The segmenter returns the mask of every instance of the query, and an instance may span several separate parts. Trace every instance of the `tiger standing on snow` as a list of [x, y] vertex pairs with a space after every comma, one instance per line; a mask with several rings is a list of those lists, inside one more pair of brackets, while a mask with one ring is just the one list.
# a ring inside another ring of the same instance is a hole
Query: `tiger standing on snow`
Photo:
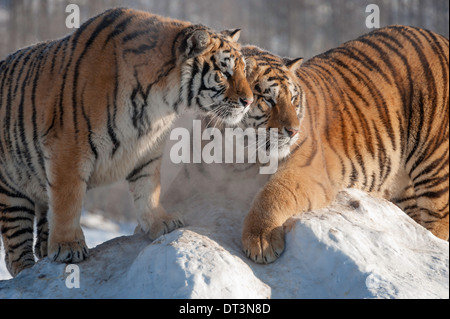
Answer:
[[274, 262], [284, 249], [284, 236], [283, 223], [293, 215], [325, 207], [331, 203], [339, 191], [345, 188], [357, 188], [394, 202], [411, 217], [438, 237], [448, 241], [449, 226], [449, 39], [418, 27], [394, 26], [377, 30], [319, 55], [300, 65], [301, 60], [286, 60], [255, 47], [243, 47], [242, 51], [247, 58], [248, 78], [255, 94], [255, 102], [240, 127], [274, 128], [278, 130], [279, 155], [286, 158], [277, 171], [257, 195], [245, 220], [242, 236], [243, 247], [248, 257], [259, 263]]
[[35, 250], [39, 258], [47, 255], [57, 262], [78, 262], [86, 258], [88, 251], [80, 224], [81, 205], [87, 189], [124, 179], [128, 181], [137, 208], [139, 227], [152, 238], [181, 226], [179, 217], [167, 214], [159, 202], [160, 184], [160, 167], [165, 137], [178, 114], [187, 108], [209, 113], [216, 102], [227, 105], [228, 112], [222, 112], [225, 121], [235, 123], [241, 119], [253, 99], [244, 71], [245, 65], [237, 41], [239, 30], [217, 33], [204, 26], [129, 9], [111, 9], [87, 21], [74, 33], [58, 40], [39, 43], [13, 53], [0, 63], [0, 223], [8, 270], [13, 275], [34, 264], [33, 245], [33, 220], [37, 218], [38, 239]]

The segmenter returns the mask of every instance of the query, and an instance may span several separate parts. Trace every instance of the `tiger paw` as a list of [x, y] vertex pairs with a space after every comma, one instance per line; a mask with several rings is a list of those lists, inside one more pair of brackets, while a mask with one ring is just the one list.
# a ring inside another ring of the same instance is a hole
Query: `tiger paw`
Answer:
[[35, 253], [39, 260], [47, 256], [47, 247], [48, 243], [47, 242], [47, 238], [41, 238], [42, 237], [38, 236], [35, 246]]
[[88, 254], [88, 248], [83, 238], [72, 242], [49, 243], [48, 248], [48, 255], [51, 260], [62, 263], [77, 263], [82, 261], [87, 258]]
[[12, 254], [6, 253], [5, 256], [5, 261], [7, 269], [14, 278], [17, 274], [18, 274], [23, 270], [31, 267], [35, 264], [32, 252], [33, 251], [17, 256], [17, 254]]
[[174, 230], [184, 226], [184, 222], [182, 220], [180, 216], [166, 214], [164, 216], [153, 219], [152, 222], [145, 221], [140, 223], [136, 229], [135, 233], [139, 231], [146, 233], [150, 239], [154, 240], [162, 235], [172, 232]]
[[266, 264], [274, 262], [282, 253], [284, 250], [285, 245], [284, 232], [282, 225], [278, 226], [264, 226], [260, 224], [249, 224], [247, 221], [244, 225], [244, 229], [242, 235], [242, 239], [243, 249], [247, 256], [250, 259], [257, 263]]

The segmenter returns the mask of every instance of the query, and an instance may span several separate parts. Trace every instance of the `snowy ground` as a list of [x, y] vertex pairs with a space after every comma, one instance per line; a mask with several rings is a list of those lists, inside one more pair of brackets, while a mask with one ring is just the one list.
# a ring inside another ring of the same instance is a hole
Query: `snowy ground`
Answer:
[[[290, 219], [286, 224], [286, 250], [276, 263], [265, 265], [257, 265], [248, 260], [241, 251], [240, 236], [241, 225], [247, 209], [239, 200], [234, 201], [203, 191], [185, 201], [171, 207], [177, 210], [183, 210], [186, 227], [165, 235], [152, 242], [143, 235], [123, 236], [108, 241], [91, 250], [90, 257], [84, 262], [79, 264], [79, 288], [69, 288], [71, 280], [65, 265], [56, 264], [45, 259], [13, 279], [0, 281], [0, 299], [13, 298], [449, 298], [449, 249], [448, 242], [438, 239], [413, 221], [391, 203], [373, 198], [357, 190], [346, 190], [331, 207]], [[115, 229], [101, 231], [84, 228], [90, 247], [105, 239], [120, 236], [123, 231]], [[355, 202], [359, 202], [359, 207], [355, 208]]]
[[[95, 247], [100, 244], [111, 239], [121, 236], [134, 234], [133, 233], [135, 225], [126, 223], [119, 224], [107, 219], [101, 215], [97, 214], [91, 214], [84, 212], [82, 219], [82, 226], [88, 247], [91, 248]], [[0, 252], [0, 280], [11, 279], [11, 276], [7, 270], [4, 260], [4, 250], [2, 245]]]
[[97, 215], [83, 215], [83, 227], [88, 245], [91, 249], [89, 259], [79, 264], [79, 288], [69, 288], [72, 279], [64, 264], [56, 264], [44, 259], [12, 280], [4, 265], [2, 251], [0, 258], [0, 299], [13, 298], [444, 298], [449, 299], [449, 243], [439, 239], [417, 224], [393, 204], [383, 200], [373, 198], [360, 191], [348, 190], [341, 192], [334, 204], [327, 208], [292, 218], [285, 224], [286, 236], [286, 250], [277, 261], [268, 265], [257, 265], [247, 259], [241, 249], [242, 222], [251, 205], [252, 199], [269, 177], [259, 174], [256, 166], [225, 164], [220, 165], [188, 164], [176, 167], [166, 161], [162, 166], [163, 190], [162, 202], [167, 211], [180, 214], [187, 225], [152, 242], [143, 235], [132, 235], [135, 225], [118, 225]]

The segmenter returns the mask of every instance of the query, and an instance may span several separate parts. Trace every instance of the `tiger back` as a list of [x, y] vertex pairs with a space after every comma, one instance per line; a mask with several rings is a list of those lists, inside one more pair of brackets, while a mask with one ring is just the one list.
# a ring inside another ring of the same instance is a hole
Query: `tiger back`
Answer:
[[123, 179], [127, 179], [138, 213], [139, 229], [153, 238], [182, 226], [180, 217], [167, 214], [159, 202], [161, 160], [164, 142], [174, 120], [188, 108], [203, 113], [212, 112], [211, 106], [218, 101], [234, 112], [223, 113], [223, 120], [233, 122], [241, 119], [253, 98], [244, 73], [245, 64], [238, 45], [239, 30], [216, 32], [206, 27], [130, 9], [119, 8], [109, 10], [85, 22], [75, 32], [60, 39], [36, 44], [13, 53], [0, 63], [0, 226], [8, 269], [13, 275], [34, 264], [33, 247], [33, 221], [37, 218], [38, 241], [35, 249], [38, 257], [48, 256], [53, 260], [60, 262], [78, 262], [86, 258], [88, 251], [79, 222], [83, 199], [87, 189]]
[[[416, 221], [438, 237], [448, 240], [449, 228], [449, 165], [449, 46], [447, 38], [423, 29], [403, 26], [392, 26], [377, 30], [312, 58], [296, 69], [295, 81], [298, 93], [303, 99], [279, 105], [256, 89], [254, 106], [243, 122], [244, 126], [278, 128], [280, 133], [291, 127], [285, 123], [301, 123], [287, 144], [291, 144], [290, 151], [282, 164], [256, 197], [245, 221], [242, 236], [244, 249], [249, 257], [259, 263], [274, 262], [284, 249], [283, 223], [292, 215], [328, 206], [339, 191], [345, 188], [357, 188], [392, 201]], [[242, 48], [247, 59], [263, 55], [280, 65], [284, 60], [264, 50]], [[283, 119], [279, 114], [290, 114], [290, 120]], [[272, 86], [276, 87], [281, 81], [273, 81]], [[295, 118], [294, 108], [299, 109]]]

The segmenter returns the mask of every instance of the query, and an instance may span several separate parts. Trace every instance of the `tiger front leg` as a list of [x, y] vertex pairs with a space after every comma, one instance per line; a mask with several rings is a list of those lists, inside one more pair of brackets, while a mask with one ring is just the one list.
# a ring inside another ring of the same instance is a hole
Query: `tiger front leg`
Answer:
[[265, 263], [265, 264], [273, 262], [281, 255], [284, 250], [285, 246], [283, 223], [282, 219], [277, 218], [277, 212], [265, 209], [264, 205], [260, 203], [255, 203], [245, 220], [242, 235], [242, 239], [243, 249], [248, 258], [252, 259], [255, 263]]
[[84, 183], [77, 183], [73, 180], [65, 185], [55, 186], [59, 184], [52, 184], [50, 194], [49, 228], [48, 251], [48, 257], [54, 261], [64, 263], [77, 263], [83, 261], [88, 255], [88, 249], [80, 223], [83, 198], [86, 190]]
[[88, 176], [90, 169], [90, 161], [82, 159], [79, 152], [70, 152], [75, 149], [68, 146], [67, 148], [61, 148], [61, 151], [51, 157], [46, 164], [47, 176], [49, 182], [48, 189], [49, 204], [48, 221], [49, 233], [47, 251], [49, 258], [54, 261], [64, 263], [75, 263], [83, 261], [88, 255], [88, 250], [80, 223], [83, 200], [86, 193]]
[[35, 245], [34, 250], [37, 257], [41, 259], [47, 256], [48, 236], [49, 235], [48, 224], [47, 214], [48, 210], [48, 206], [40, 204], [35, 204], [35, 215], [36, 220], [37, 236]]
[[135, 231], [141, 231], [145, 233], [153, 240], [162, 235], [184, 226], [184, 224], [180, 216], [168, 214], [160, 203], [160, 178], [161, 156], [148, 160], [137, 167], [128, 175], [127, 180], [129, 184], [130, 192], [132, 193], [137, 211], [138, 226]]
[[282, 253], [285, 247], [285, 235], [283, 225], [290, 217], [310, 210], [324, 207], [330, 203], [335, 194], [332, 189], [326, 178], [319, 179], [320, 174], [313, 176], [305, 171], [305, 175], [299, 170], [294, 169], [276, 173], [256, 197], [249, 213], [245, 218], [242, 235], [243, 250], [250, 259], [257, 263], [270, 263], [275, 261]]
[[285, 244], [283, 224], [290, 216], [289, 215], [294, 215], [297, 210], [293, 207], [291, 208], [292, 214], [287, 214], [287, 207], [288, 202], [282, 186], [271, 180], [256, 197], [249, 213], [245, 218], [242, 235], [243, 250], [250, 259], [257, 263], [270, 263], [274, 261], [281, 255], [285, 248]]

